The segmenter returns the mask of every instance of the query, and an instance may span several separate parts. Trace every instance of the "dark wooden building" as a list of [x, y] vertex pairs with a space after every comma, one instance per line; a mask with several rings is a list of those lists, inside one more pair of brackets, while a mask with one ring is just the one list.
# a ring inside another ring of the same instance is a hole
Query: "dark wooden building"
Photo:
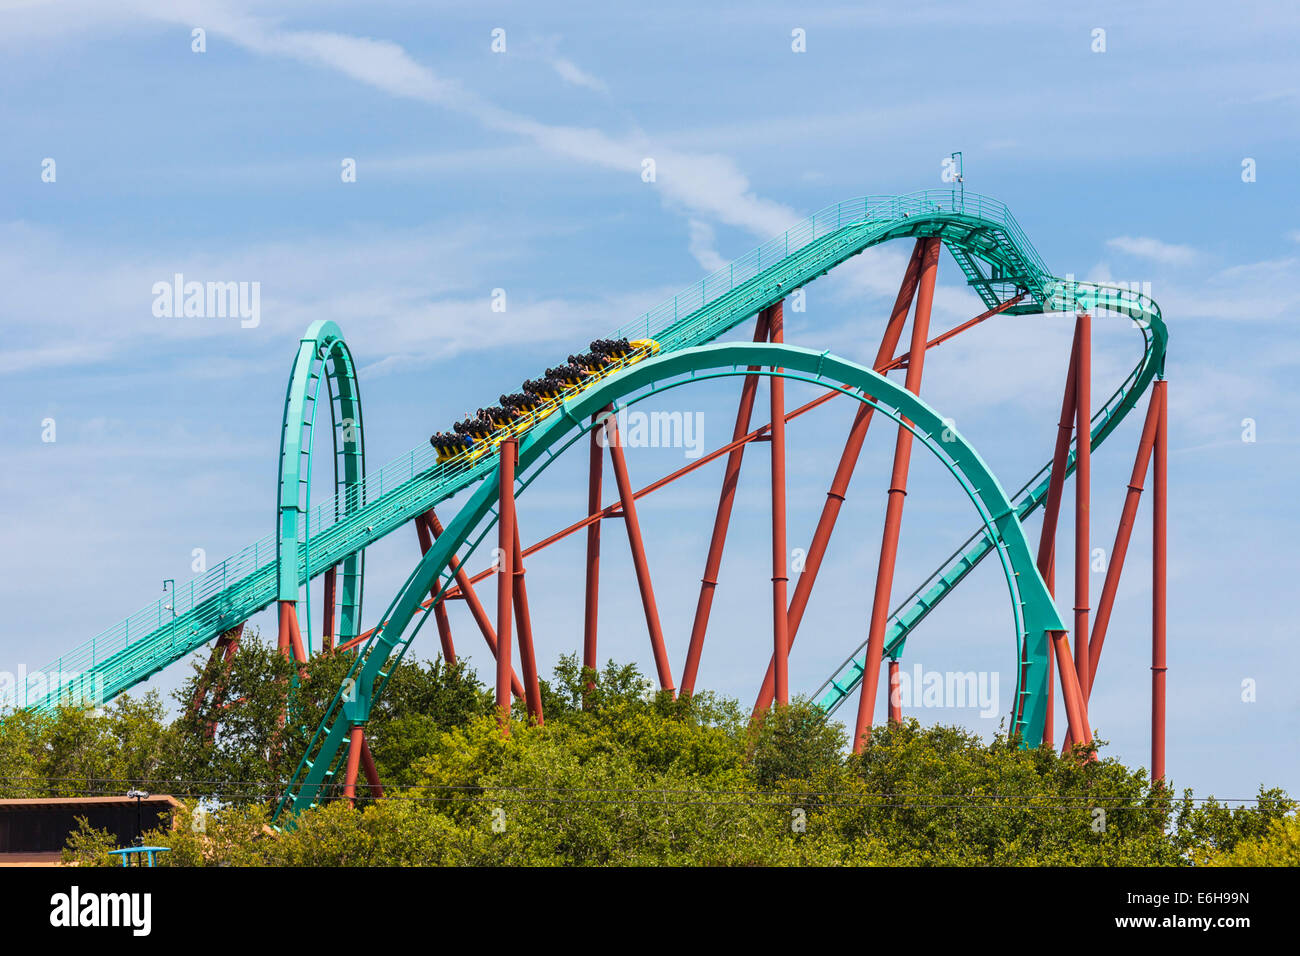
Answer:
[[16, 799], [0, 799], [0, 854], [53, 854], [62, 850], [70, 833], [77, 830], [77, 817], [85, 817], [91, 826], [113, 834], [122, 848], [131, 845], [141, 831], [170, 825], [172, 811], [180, 804], [170, 795], [151, 795], [140, 800], [126, 796]]

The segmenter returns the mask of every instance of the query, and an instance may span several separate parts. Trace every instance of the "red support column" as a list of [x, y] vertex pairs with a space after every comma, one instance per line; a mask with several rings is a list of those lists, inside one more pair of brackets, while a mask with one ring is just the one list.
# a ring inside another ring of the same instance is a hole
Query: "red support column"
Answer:
[[384, 792], [366, 736], [363, 731], [361, 742], [361, 766], [366, 777], [369, 793], [372, 799], [379, 799], [383, 797]]
[[[497, 642], [496, 633], [480, 600], [470, 580], [455, 556], [449, 558], [449, 568], [453, 571], [460, 593], [482, 633], [492, 655], [497, 658]], [[432, 508], [424, 514], [435, 538], [443, 533], [443, 526]], [[524, 697], [524, 688], [518, 677], [512, 671], [511, 680], [512, 693], [519, 698]]]
[[498, 518], [497, 638], [496, 703], [503, 734], [509, 735], [512, 700], [511, 689], [511, 625], [515, 536], [514, 486], [516, 459], [518, 445], [516, 439], [502, 440], [499, 446], [499, 495]]
[[[789, 646], [787, 589], [788, 583], [787, 519], [786, 511], [784, 379], [777, 375], [769, 377], [770, 407], [770, 447], [771, 451], [773, 650], [775, 699], [779, 706], [789, 706], [788, 670]], [[783, 342], [783, 303], [779, 302], [769, 309], [769, 340], [774, 343]]]
[[[831, 535], [836, 522], [873, 416], [874, 407], [859, 402], [853, 423], [833, 479], [788, 610], [788, 645], [793, 645]], [[919, 276], [923, 240], [917, 240], [888, 322], [873, 367], [878, 371], [891, 363], [912, 303]], [[755, 716], [771, 706], [775, 689], [774, 663], [770, 661], [753, 712]]]
[[196, 684], [196, 688], [189, 707], [189, 714], [196, 713], [207, 693], [210, 679], [215, 678], [219, 681], [220, 677], [217, 666], [219, 662], [228, 666], [241, 637], [243, 624], [223, 632], [214, 643], [209, 660]]
[[674, 686], [645, 553], [635, 504], [634, 493], [628, 474], [620, 436], [615, 418], [611, 416], [606, 419], [609, 453], [619, 493], [626, 528], [661, 689], [672, 691]]
[[[438, 587], [436, 583], [430, 590], [430, 598], [436, 600], [433, 609], [444, 660], [450, 663], [455, 663], [456, 657], [449, 619], [447, 614], [444, 600], [437, 598]], [[429, 514], [420, 514], [414, 520], [421, 553], [426, 554], [432, 545], [434, 539]]]
[[351, 728], [349, 734], [349, 743], [344, 780], [343, 796], [351, 805], [355, 806], [356, 784], [364, 739], [364, 729], [360, 724]]
[[544, 723], [534, 646], [524, 577], [525, 572], [517, 520], [514, 539], [512, 584], [515, 618], [519, 636], [520, 654], [528, 713], [539, 726]]
[[331, 567], [325, 572], [323, 587], [323, 614], [322, 637], [322, 651], [327, 654], [332, 653], [336, 637], [335, 631], [336, 625], [336, 567]]
[[[1037, 557], [1037, 566], [1051, 594], [1055, 595], [1055, 547], [1061, 502], [1076, 408], [1079, 335], [1079, 327], [1076, 321], [1065, 385], [1051, 470]], [[1048, 676], [1046, 688], [1044, 739], [1053, 744], [1055, 740], [1053, 670], [1055, 663], [1055, 641], [1048, 641]]]
[[1107, 630], [1135, 519], [1144, 480], [1150, 461], [1160, 414], [1160, 394], [1154, 389], [1149, 401], [1148, 409], [1109, 563], [1103, 589], [1099, 599], [1089, 644], [1089, 677], [1088, 698], [1095, 682], [1100, 656]]
[[[879, 680], [880, 667], [891, 592], [912, 443], [912, 433], [899, 424], [869, 630], [869, 636], [853, 743], [854, 752], [860, 752], [869, 736]], [[941, 240], [934, 237], [925, 239], [905, 385], [908, 391], [919, 395]]]
[[1166, 631], [1167, 535], [1167, 381], [1162, 379], [1155, 386], [1160, 408], [1154, 446], [1153, 501], [1153, 595], [1152, 618], [1152, 738], [1151, 779], [1163, 781], [1165, 776]]
[[[209, 662], [199, 680], [189, 706], [189, 712], [192, 716], [197, 713], [209, 691], [209, 681], [211, 681], [212, 706], [211, 710], [214, 715], [220, 711], [224, 699], [226, 686], [232, 661], [240, 642], [244, 625], [240, 625], [222, 633], [214, 644]], [[214, 740], [218, 722], [215, 717], [207, 724], [205, 735], [208, 740]]]
[[[599, 573], [601, 522], [598, 518], [587, 526], [584, 624], [583, 667], [594, 671], [598, 669], [597, 642]], [[595, 515], [602, 511], [602, 494], [603, 460], [601, 445], [603, 430], [598, 415], [593, 416], [593, 426], [590, 432], [588, 497], [588, 516]], [[588, 682], [588, 690], [594, 689], [594, 683]]]
[[[723, 480], [686, 659], [682, 674], [681, 694], [688, 695], [693, 692], [727, 534], [745, 447], [742, 443], [728, 453]], [[744, 380], [732, 438], [733, 442], [739, 441], [748, 431], [757, 392], [758, 376], [750, 373]], [[764, 309], [757, 316], [753, 340], [758, 343], [767, 339], [769, 327], [769, 310]], [[758, 366], [751, 366], [748, 371], [756, 373]]]
[[286, 658], [290, 657], [299, 663], [305, 662], [307, 658], [302, 642], [296, 610], [296, 601], [279, 601], [279, 608], [278, 648]]
[[1068, 725], [1066, 748], [1070, 746], [1070, 740], [1092, 743], [1092, 736], [1087, 711], [1086, 702], [1083, 697], [1078, 679], [1077, 670], [1072, 660], [1067, 634], [1064, 630], [1050, 633], [1051, 640], [1056, 644], [1056, 655]]
[[1073, 650], [1080, 689], [1085, 701], [1089, 698], [1089, 668], [1090, 536], [1090, 444], [1091, 320], [1088, 312], [1078, 314], [1078, 365], [1075, 408], [1076, 422], [1075, 513], [1075, 585]]
[[900, 724], [902, 720], [901, 703], [901, 681], [899, 660], [890, 657], [888, 667], [889, 689], [889, 723], [895, 725]]

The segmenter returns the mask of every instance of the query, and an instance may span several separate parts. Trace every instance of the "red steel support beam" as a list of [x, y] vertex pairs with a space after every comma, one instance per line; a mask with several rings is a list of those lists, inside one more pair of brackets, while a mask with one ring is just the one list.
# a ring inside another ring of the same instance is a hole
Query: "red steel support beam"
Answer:
[[384, 792], [364, 730], [361, 739], [361, 766], [366, 777], [369, 793], [372, 799], [379, 799], [383, 797]]
[[1149, 404], [1109, 563], [1103, 589], [1098, 602], [1089, 645], [1089, 688], [1085, 697], [1090, 699], [1090, 692], [1095, 681], [1100, 657], [1135, 520], [1144, 480], [1150, 462], [1160, 414], [1160, 392], [1153, 389]]
[[[601, 525], [598, 519], [587, 525], [583, 660], [584, 669], [598, 670], [598, 654], [597, 650], [599, 571]], [[598, 420], [600, 415], [595, 415], [590, 433], [588, 488], [588, 518], [602, 512], [603, 455], [601, 445], [602, 427]], [[588, 681], [587, 690], [594, 690], [594, 683]]]
[[[496, 633], [481, 602], [472, 586], [472, 582], [455, 556], [449, 558], [448, 566], [452, 570], [463, 597], [475, 621], [478, 625], [495, 660], [497, 654], [497, 640]], [[432, 508], [424, 514], [429, 526], [435, 538], [443, 533], [443, 526]], [[512, 694], [520, 698], [524, 697], [523, 685], [512, 670], [511, 679]], [[479, 577], [480, 580], [493, 572], [489, 570]]]
[[1066, 631], [1051, 632], [1051, 639], [1056, 645], [1056, 655], [1068, 725], [1066, 749], [1070, 746], [1070, 740], [1091, 743], [1092, 737], [1088, 719], [1086, 702], [1083, 697], [1078, 679], [1078, 674], [1072, 659]]
[[[219, 641], [226, 640], [222, 661], [222, 669], [212, 690], [212, 706], [214, 714], [224, 708], [227, 685], [233, 660], [239, 646], [244, 625], [241, 624], [236, 628], [226, 632]], [[207, 739], [211, 741], [215, 738], [217, 727], [216, 719], [209, 722], [206, 732]]]
[[647, 562], [631, 484], [615, 417], [611, 415], [606, 420], [609, 453], [624, 514], [624, 522], [627, 532], [661, 689], [673, 691], [674, 686]]
[[296, 601], [279, 601], [278, 648], [283, 655], [300, 663], [305, 662], [307, 658], [302, 642], [296, 610]]
[[1154, 446], [1153, 501], [1153, 592], [1152, 615], [1152, 738], [1151, 779], [1163, 781], [1165, 776], [1166, 646], [1167, 524], [1167, 458], [1168, 404], [1167, 381], [1162, 379], [1155, 386], [1160, 408]]
[[890, 724], [895, 725], [900, 724], [902, 720], [901, 703], [901, 681], [899, 661], [894, 658], [890, 658], [888, 666], [889, 690], [889, 699], [888, 718]]
[[[453, 639], [444, 601], [437, 599], [437, 585], [430, 588], [430, 599], [434, 601], [433, 611], [437, 627], [444, 660], [453, 664], [456, 659]], [[421, 554], [426, 554], [432, 545], [434, 537], [428, 514], [421, 514], [414, 518]]]
[[[788, 606], [787, 592], [788, 582], [787, 523], [785, 457], [785, 426], [784, 379], [777, 374], [769, 378], [770, 412], [772, 556], [773, 649], [775, 699], [779, 706], [789, 706], [788, 663], [789, 653]], [[769, 340], [774, 343], [783, 342], [783, 303], [779, 302], [768, 310]]]
[[336, 624], [336, 567], [331, 567], [325, 572], [324, 579], [322, 642], [322, 651], [327, 654], [333, 651], [336, 636], [335, 632]]
[[1080, 689], [1085, 701], [1089, 698], [1089, 669], [1090, 555], [1090, 456], [1091, 317], [1086, 311], [1078, 314], [1078, 369], [1076, 379], [1075, 426], [1076, 444], [1075, 491], [1075, 580], [1073, 650]]
[[524, 578], [525, 574], [517, 520], [514, 532], [512, 586], [515, 618], [519, 636], [520, 654], [528, 713], [539, 726], [544, 723], [540, 691], [526, 588]]
[[364, 738], [364, 729], [360, 724], [351, 728], [349, 734], [349, 745], [345, 770], [343, 795], [350, 805], [355, 806], [356, 784]]
[[[854, 752], [860, 752], [869, 738], [879, 680], [880, 667], [893, 580], [913, 435], [900, 422], [897, 438], [869, 628], [869, 635], [853, 744]], [[918, 286], [905, 388], [914, 394], [919, 394], [941, 242], [936, 236], [924, 239], [920, 282]]]
[[[1074, 422], [1077, 393], [1076, 387], [1079, 329], [1076, 323], [1069, 361], [1051, 469], [1037, 556], [1037, 566], [1050, 593], [1055, 595], [1055, 546], [1063, 489]], [[1055, 641], [1048, 641], [1048, 673], [1046, 689], [1044, 739], [1055, 744], [1053, 670], [1055, 654]]]
[[[858, 408], [815, 531], [788, 610], [788, 642], [792, 647], [828, 544], [844, 500], [873, 416], [874, 408], [866, 403], [858, 403]], [[891, 360], [910, 311], [919, 277], [923, 240], [917, 240], [882, 338], [873, 368], [882, 373], [887, 366], [896, 365], [900, 359]], [[775, 690], [774, 665], [770, 661], [754, 707], [754, 716], [771, 706]]]
[[222, 633], [214, 643], [209, 660], [197, 682], [195, 691], [190, 703], [189, 710], [191, 714], [196, 713], [207, 693], [210, 679], [216, 677], [219, 685], [221, 677], [217, 670], [218, 661], [228, 668], [242, 634], [243, 624]]
[[[209, 661], [198, 681], [188, 710], [191, 715], [196, 714], [209, 690], [209, 683], [211, 680], [212, 710], [214, 714], [222, 710], [226, 687], [232, 662], [240, 642], [244, 625], [241, 624], [222, 633], [214, 644]], [[214, 719], [209, 721], [205, 730], [205, 735], [208, 740], [214, 740], [218, 722]]]
[[515, 536], [516, 532], [514, 491], [515, 471], [518, 442], [514, 438], [503, 440], [499, 446], [499, 486], [497, 571], [497, 640], [496, 703], [503, 735], [509, 735], [512, 700], [511, 687], [513, 673], [511, 665], [511, 625]]
[[[728, 531], [745, 445], [739, 441], [748, 431], [756, 396], [759, 375], [751, 374], [744, 379], [733, 432], [733, 446], [728, 454], [722, 485], [684, 667], [682, 672], [681, 695], [689, 695], [693, 693], [723, 552]], [[766, 341], [769, 331], [769, 309], [759, 312], [755, 325], [754, 342]], [[759, 367], [751, 365], [749, 372], [756, 372]]]

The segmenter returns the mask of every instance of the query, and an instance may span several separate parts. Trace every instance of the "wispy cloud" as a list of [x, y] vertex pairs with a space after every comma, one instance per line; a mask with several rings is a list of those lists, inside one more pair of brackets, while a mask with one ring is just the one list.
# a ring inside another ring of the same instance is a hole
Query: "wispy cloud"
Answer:
[[1152, 260], [1166, 265], [1179, 266], [1188, 264], [1196, 260], [1199, 254], [1191, 246], [1167, 243], [1152, 237], [1139, 237], [1121, 236], [1107, 240], [1107, 246], [1132, 256]]
[[716, 237], [713, 228], [707, 223], [693, 218], [689, 223], [689, 252], [706, 271], [712, 272], [723, 267], [728, 262], [716, 250], [715, 245]]
[[[284, 29], [278, 22], [197, 0], [158, 3], [142, 0], [134, 7], [141, 16], [184, 25], [203, 23], [210, 34], [217, 34], [256, 54], [290, 58], [309, 65], [331, 69], [392, 96], [411, 99], [460, 113], [491, 130], [523, 136], [547, 151], [594, 166], [639, 177], [644, 159], [655, 159], [657, 170], [655, 184], [667, 205], [694, 216], [707, 216], [765, 238], [782, 230], [799, 217], [789, 206], [758, 196], [733, 159], [716, 153], [697, 153], [667, 148], [641, 132], [618, 136], [596, 128], [547, 123], [498, 106], [412, 57], [398, 42], [333, 32]], [[594, 88], [604, 84], [569, 61], [556, 56], [551, 65], [566, 82]]]
[[580, 68], [570, 60], [562, 57], [557, 57], [551, 60], [551, 65], [557, 74], [567, 83], [574, 86], [583, 87], [601, 93], [608, 93], [608, 87], [603, 81]]

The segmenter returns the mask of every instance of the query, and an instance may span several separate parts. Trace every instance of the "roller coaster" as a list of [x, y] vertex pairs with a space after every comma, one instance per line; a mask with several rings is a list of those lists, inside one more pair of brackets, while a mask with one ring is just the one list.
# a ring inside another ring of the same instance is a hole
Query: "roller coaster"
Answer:
[[[276, 603], [280, 649], [301, 662], [314, 653], [312, 583], [321, 579], [320, 651], [352, 655], [352, 665], [283, 794], [277, 820], [333, 797], [353, 799], [363, 770], [374, 795], [383, 794], [364, 733], [371, 708], [428, 618], [434, 618], [444, 658], [456, 659], [447, 603], [463, 600], [495, 660], [496, 698], [507, 733], [512, 705], [521, 700], [531, 720], [544, 721], [522, 561], [568, 534], [586, 531], [583, 663], [596, 667], [601, 521], [617, 517], [626, 529], [660, 689], [683, 695], [694, 693], [739, 474], [747, 445], [765, 441], [771, 450], [772, 650], [753, 712], [789, 701], [788, 660], [872, 418], [879, 412], [898, 426], [868, 633], [813, 696], [832, 712], [858, 692], [855, 750], [868, 741], [883, 664], [892, 690], [912, 631], [985, 559], [995, 554], [1007, 586], [1016, 656], [1011, 726], [1026, 747], [1055, 741], [1054, 684], [1059, 679], [1067, 744], [1092, 741], [1087, 707], [1148, 465], [1153, 469], [1152, 778], [1164, 777], [1166, 388], [1167, 330], [1155, 301], [1134, 289], [1053, 277], [1004, 203], [960, 190], [929, 190], [901, 196], [868, 196], [828, 206], [534, 379], [376, 470], [366, 471], [362, 409], [355, 362], [336, 323], [316, 321], [299, 342], [284, 402], [275, 531], [27, 677], [16, 704], [38, 710], [103, 703], [209, 645], [218, 659], [236, 654], [244, 621]], [[919, 397], [926, 352], [998, 315], [1074, 313], [1075, 329], [1053, 456], [1012, 494], [1007, 492], [960, 430]], [[635, 503], [676, 478], [726, 456], [724, 477], [680, 682], [674, 682]], [[870, 247], [892, 240], [911, 240], [912, 252], [872, 366], [784, 342], [783, 302], [799, 289]], [[740, 401], [731, 442], [637, 491], [630, 483], [617, 412], [671, 389], [724, 378], [741, 380]], [[911, 452], [917, 442], [940, 460], [974, 508], [979, 523], [964, 544], [891, 610], [894, 568]], [[855, 403], [855, 415], [800, 575], [790, 594], [785, 501], [785, 425], [837, 395]], [[1093, 615], [1089, 592], [1091, 456], [1145, 396], [1147, 412], [1102, 591]], [[517, 502], [552, 462], [575, 444], [588, 445], [590, 462], [586, 516], [525, 549], [515, 519]], [[412, 523], [424, 554], [372, 627], [363, 631], [364, 554], [367, 546]], [[1127, 320], [1141, 334], [1142, 350], [1132, 370], [1096, 410], [1091, 397], [1091, 322], [1096, 315]], [[946, 247], [986, 311], [931, 338], [929, 325], [940, 249]], [[1054, 603], [1056, 532], [1068, 476], [1075, 485], [1074, 610], [1067, 624]], [[322, 406], [328, 408], [335, 492], [326, 501], [311, 502], [314, 436]], [[794, 410], [784, 407], [787, 380], [817, 387], [819, 396]], [[758, 382], [769, 381], [770, 422], [751, 430]], [[604, 506], [601, 487], [606, 451], [619, 490], [616, 504]], [[497, 580], [495, 622], [473, 588], [488, 577]], [[491, 568], [471, 576], [467, 564], [485, 541], [494, 544]], [[468, 495], [444, 528], [435, 508], [461, 492]], [[752, 342], [717, 341], [749, 319], [755, 319]], [[1041, 508], [1044, 518], [1035, 550], [1024, 523]], [[897, 693], [889, 693], [888, 719], [902, 719]], [[910, 314], [910, 342], [898, 350]]]

